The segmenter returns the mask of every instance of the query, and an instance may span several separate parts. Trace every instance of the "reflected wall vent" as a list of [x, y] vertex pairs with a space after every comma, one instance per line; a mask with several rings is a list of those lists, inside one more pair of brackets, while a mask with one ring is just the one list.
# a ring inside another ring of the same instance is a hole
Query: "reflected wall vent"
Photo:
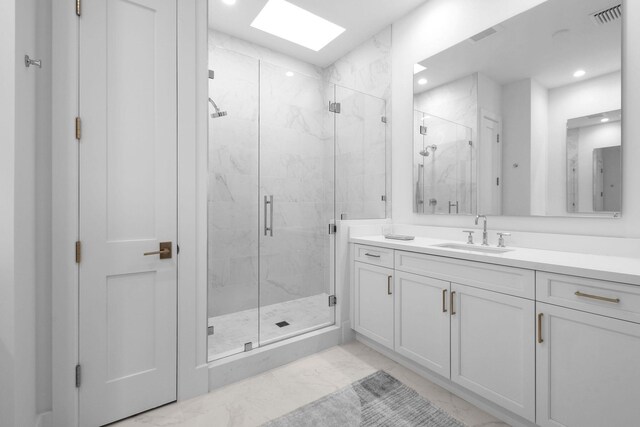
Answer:
[[622, 5], [618, 3], [618, 5], [596, 12], [591, 15], [593, 20], [596, 25], [602, 25], [607, 24], [613, 22], [622, 18]]
[[471, 43], [476, 43], [483, 39], [492, 35], [498, 32], [498, 29], [495, 27], [491, 27], [473, 36], [468, 39]]

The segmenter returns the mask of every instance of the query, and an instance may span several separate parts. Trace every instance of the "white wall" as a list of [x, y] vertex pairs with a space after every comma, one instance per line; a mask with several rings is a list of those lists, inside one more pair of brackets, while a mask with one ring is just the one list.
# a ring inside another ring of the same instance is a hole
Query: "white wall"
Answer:
[[531, 210], [531, 104], [531, 79], [524, 79], [503, 86], [502, 95], [503, 106], [502, 171], [503, 175], [502, 198], [504, 215], [527, 215]]
[[[487, 28], [543, 2], [539, 0], [523, 0], [516, 2], [508, 0], [430, 0], [394, 24], [393, 29], [392, 72], [392, 90], [394, 98], [393, 121], [393, 216], [394, 222], [464, 227], [470, 226], [472, 220], [467, 217], [418, 215], [413, 213], [412, 159], [412, 130], [413, 64], [450, 47]], [[502, 229], [575, 234], [590, 234], [604, 236], [640, 236], [640, 201], [634, 183], [640, 182], [640, 169], [633, 166], [634, 159], [640, 158], [640, 144], [632, 144], [640, 138], [640, 121], [628, 120], [623, 123], [625, 139], [623, 170], [623, 218], [617, 220], [589, 218], [580, 219], [562, 218], [492, 217], [489, 221], [490, 228], [494, 230]], [[626, 24], [623, 29], [624, 81], [626, 95], [623, 104], [625, 118], [640, 115], [640, 96], [632, 96], [640, 92], [640, 27]], [[625, 2], [625, 22], [635, 22], [640, 19], [640, 2]]]
[[547, 89], [535, 80], [531, 80], [531, 118], [530, 133], [531, 143], [530, 152], [531, 164], [530, 177], [531, 181], [530, 208], [531, 215], [546, 215], [548, 159], [547, 160], [548, 132], [548, 93]]
[[[616, 72], [549, 90], [549, 105], [548, 182], [548, 200], [547, 213], [553, 215], [566, 215], [566, 186], [556, 184], [565, 182], [567, 170], [566, 163], [566, 124], [569, 119], [615, 110], [621, 108], [621, 99], [610, 94], [618, 93], [621, 82], [621, 74]], [[637, 121], [627, 119], [623, 124], [623, 134], [625, 135], [623, 161], [623, 219], [614, 223], [625, 223], [623, 229], [634, 224], [640, 225], [640, 219], [633, 219], [634, 212], [637, 218], [640, 211], [637, 194], [637, 189], [632, 184], [640, 182], [640, 171], [633, 167], [632, 157], [640, 155], [640, 145], [635, 140], [633, 132], [640, 132], [640, 127]], [[627, 82], [623, 118], [634, 118], [634, 113], [628, 109], [637, 101], [632, 95], [639, 92], [633, 90], [632, 84], [640, 85], [640, 76], [627, 73], [625, 78]], [[640, 45], [634, 45], [630, 39], [626, 40], [627, 50], [634, 47], [638, 49]], [[629, 69], [635, 58], [625, 58], [624, 63]], [[640, 230], [629, 230], [634, 235], [640, 235]], [[583, 182], [579, 180], [579, 191], [583, 190]], [[617, 224], [613, 229], [620, 229]], [[636, 13], [640, 14], [640, 8]]]
[[[0, 230], [2, 234], [0, 296], [0, 390], [1, 425], [35, 426], [38, 414], [51, 410], [51, 329], [50, 254], [51, 181], [50, 118], [51, 109], [50, 56], [51, 47], [50, 26], [50, 2], [42, 0], [2, 1], [0, 8], [1, 23], [0, 72], [0, 121], [1, 137], [2, 205], [0, 212]], [[43, 60], [43, 68], [25, 67], [23, 59], [24, 54]]]

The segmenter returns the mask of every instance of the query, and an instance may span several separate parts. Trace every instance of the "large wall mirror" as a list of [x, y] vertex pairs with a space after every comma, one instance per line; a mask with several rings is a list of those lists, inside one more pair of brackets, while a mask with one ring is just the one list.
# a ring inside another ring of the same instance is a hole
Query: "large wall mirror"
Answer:
[[414, 65], [414, 109], [413, 172], [414, 211], [421, 214], [433, 214], [533, 216], [596, 216], [619, 217], [622, 209], [622, 112], [621, 108], [622, 4], [609, 0], [550, 0], [489, 29]]

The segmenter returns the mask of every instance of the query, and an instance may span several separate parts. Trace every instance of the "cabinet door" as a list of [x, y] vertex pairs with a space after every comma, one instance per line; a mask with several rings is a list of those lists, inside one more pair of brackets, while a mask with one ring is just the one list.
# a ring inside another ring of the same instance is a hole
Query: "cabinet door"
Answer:
[[535, 422], [535, 313], [534, 301], [452, 283], [451, 288], [451, 380], [470, 390], [528, 420]]
[[354, 325], [357, 332], [372, 339], [381, 344], [392, 349], [394, 348], [394, 329], [393, 270], [359, 262], [355, 262], [355, 286]]
[[537, 349], [537, 421], [540, 426], [595, 427], [606, 426], [615, 427], [640, 426], [640, 406], [637, 401], [640, 394], [640, 324], [633, 323], [538, 302], [539, 330]]
[[398, 353], [447, 378], [450, 378], [450, 322], [448, 305], [449, 301], [449, 282], [403, 272], [395, 272], [395, 348]]

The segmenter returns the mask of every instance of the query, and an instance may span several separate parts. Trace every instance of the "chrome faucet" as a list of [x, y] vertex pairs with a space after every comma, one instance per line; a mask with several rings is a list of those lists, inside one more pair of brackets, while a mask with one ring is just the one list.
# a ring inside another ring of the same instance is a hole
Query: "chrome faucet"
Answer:
[[487, 225], [487, 217], [484, 215], [477, 215], [475, 219], [475, 224], [478, 225], [479, 219], [482, 218], [484, 219], [483, 232], [482, 245], [485, 246], [489, 246], [488, 240]]

